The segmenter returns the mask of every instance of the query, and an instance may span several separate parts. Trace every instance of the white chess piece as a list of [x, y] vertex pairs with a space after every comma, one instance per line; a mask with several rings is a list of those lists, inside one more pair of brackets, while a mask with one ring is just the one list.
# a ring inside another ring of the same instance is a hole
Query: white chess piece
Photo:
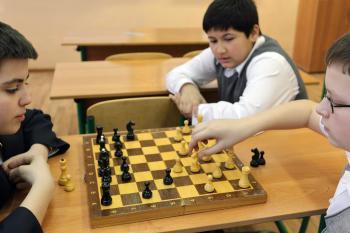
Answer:
[[248, 166], [244, 166], [243, 168], [242, 166], [242, 172], [241, 177], [239, 181], [239, 187], [243, 188], [247, 188], [250, 187], [250, 184], [248, 176], [250, 172], [250, 168]]

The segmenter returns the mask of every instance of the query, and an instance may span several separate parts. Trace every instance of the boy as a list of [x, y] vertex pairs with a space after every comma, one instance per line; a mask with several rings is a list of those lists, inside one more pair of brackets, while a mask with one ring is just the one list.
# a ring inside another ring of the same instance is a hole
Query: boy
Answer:
[[0, 232], [41, 232], [40, 222], [42, 222], [46, 209], [53, 194], [54, 187], [53, 180], [46, 162], [49, 154], [51, 155], [65, 152], [69, 148], [68, 144], [57, 138], [55, 134], [52, 130], [52, 124], [49, 116], [44, 114], [38, 110], [32, 110], [26, 109], [26, 106], [31, 103], [31, 98], [25, 85], [28, 78], [28, 59], [37, 59], [37, 54], [31, 43], [24, 38], [21, 34], [9, 26], [0, 22], [0, 162], [3, 163], [0, 167], [0, 185], [1, 189], [0, 198], [0, 207], [11, 196], [15, 185], [19, 188], [27, 187], [28, 183], [32, 187], [25, 199], [17, 209], [4, 220], [0, 224]]
[[[286, 53], [275, 40], [261, 34], [257, 10], [253, 0], [216, 0], [211, 3], [206, 12], [203, 21], [203, 29], [207, 34], [210, 47], [186, 63], [172, 70], [167, 76], [167, 89], [175, 95], [169, 95], [177, 105], [181, 113], [188, 118], [192, 118], [192, 112], [196, 117], [197, 111], [201, 114], [204, 120], [231, 118], [237, 119], [242, 118], [295, 99], [306, 99], [307, 95], [304, 85], [297, 68]], [[197, 86], [201, 86], [215, 79], [217, 77], [220, 102], [208, 105], [200, 93]]]
[[[316, 106], [315, 102], [304, 100], [296, 101], [269, 110], [251, 117], [239, 120], [219, 120], [203, 123], [195, 127], [190, 145], [190, 150], [194, 147], [197, 141], [204, 140], [210, 138], [216, 138], [217, 142], [215, 146], [199, 152], [199, 157], [217, 152], [231, 145], [239, 142], [263, 130], [277, 129], [298, 128], [307, 127], [326, 136], [332, 144], [337, 147], [345, 149], [348, 160], [350, 162], [350, 91], [350, 33], [347, 33], [335, 42], [329, 50], [326, 56], [326, 63], [327, 67], [325, 81], [327, 93], [323, 100]], [[350, 195], [349, 191], [350, 177], [350, 167], [348, 163], [333, 198], [330, 201], [330, 205], [327, 211], [326, 222], [327, 227], [323, 232], [349, 232], [350, 226]]]

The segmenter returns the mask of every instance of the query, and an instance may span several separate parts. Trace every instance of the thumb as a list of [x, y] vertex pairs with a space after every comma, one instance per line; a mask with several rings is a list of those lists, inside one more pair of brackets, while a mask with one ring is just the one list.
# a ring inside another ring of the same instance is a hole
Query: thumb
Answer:
[[32, 159], [32, 157], [27, 154], [24, 153], [11, 158], [11, 159], [8, 160], [7, 167], [9, 169], [13, 169], [18, 167], [22, 165], [26, 165], [31, 163]]
[[219, 143], [216, 144], [211, 147], [207, 148], [206, 148], [198, 152], [198, 155], [201, 159], [204, 156], [208, 156], [216, 153], [220, 151], [221, 151], [222, 145]]

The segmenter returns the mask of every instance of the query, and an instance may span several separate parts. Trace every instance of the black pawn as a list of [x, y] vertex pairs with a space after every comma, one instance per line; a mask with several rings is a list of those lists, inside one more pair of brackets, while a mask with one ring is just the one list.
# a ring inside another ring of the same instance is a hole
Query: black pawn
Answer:
[[165, 171], [166, 173], [165, 177], [163, 179], [163, 184], [166, 185], [171, 185], [173, 183], [173, 179], [170, 174], [171, 173], [171, 169], [169, 168], [168, 167]]
[[102, 185], [102, 190], [103, 192], [101, 200], [101, 204], [104, 206], [108, 206], [112, 204], [112, 199], [109, 191], [110, 189], [110, 184], [107, 182], [103, 182]]
[[111, 183], [112, 178], [110, 177], [112, 176], [104, 175], [103, 174], [102, 179], [103, 184], [104, 182]]
[[128, 132], [127, 135], [127, 140], [134, 140], [135, 138], [133, 126], [135, 126], [135, 123], [132, 121], [130, 121], [128, 122], [126, 127]]
[[97, 135], [96, 140], [96, 144], [99, 144], [100, 139], [103, 133], [103, 127], [98, 126], [97, 128], [96, 126]]
[[259, 165], [265, 165], [266, 163], [266, 162], [264, 158], [264, 151], [261, 151], [260, 153], [260, 157], [258, 161], [259, 163]]
[[118, 132], [118, 128], [115, 128], [113, 129], [114, 133], [112, 137], [112, 141], [116, 142], [119, 141], [120, 141], [120, 136]]
[[126, 170], [124, 170], [121, 177], [123, 182], [129, 182], [131, 179], [132, 178], [131, 175], [128, 170], [130, 170], [128, 169]]
[[122, 158], [123, 154], [122, 150], [116, 150], [114, 154], [116, 158], [117, 157], [120, 158], [121, 156]]
[[152, 192], [150, 188], [149, 189], [150, 182], [145, 182], [145, 188], [143, 192], [142, 191], [142, 196], [144, 199], [148, 199], [152, 198]]
[[258, 160], [251, 160], [250, 165], [253, 167], [258, 167], [259, 165], [259, 164]]
[[122, 171], [127, 170], [129, 170], [129, 164], [128, 166], [126, 159], [127, 161], [127, 157], [123, 156], [125, 157], [122, 157], [123, 162], [122, 163], [120, 166], [120, 170]]

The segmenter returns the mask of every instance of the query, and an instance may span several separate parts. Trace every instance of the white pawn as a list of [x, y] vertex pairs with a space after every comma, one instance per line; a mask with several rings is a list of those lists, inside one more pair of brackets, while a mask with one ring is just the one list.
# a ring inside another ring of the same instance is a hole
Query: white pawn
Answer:
[[67, 182], [64, 188], [64, 189], [66, 192], [70, 192], [74, 190], [75, 188], [75, 187], [72, 181], [71, 180], [71, 176], [69, 175], [67, 175]]
[[239, 187], [243, 188], [247, 188], [250, 187], [250, 183], [248, 177], [249, 172], [250, 174], [250, 168], [248, 166], [244, 166], [243, 168], [242, 166], [242, 172], [241, 177], [239, 181]]
[[199, 114], [197, 116], [197, 121], [198, 123], [202, 123], [203, 121], [203, 115]]
[[217, 179], [221, 178], [223, 174], [221, 169], [220, 167], [220, 163], [216, 163], [216, 168], [213, 173], [213, 177]]
[[187, 145], [186, 141], [182, 140], [181, 142], [181, 146], [179, 151], [178, 153], [183, 156], [188, 155], [189, 151], [188, 145]]
[[212, 159], [211, 155], [205, 155], [207, 156], [202, 156], [202, 160], [206, 162], [212, 161], [210, 160]]
[[182, 129], [182, 133], [185, 134], [190, 134], [191, 132], [191, 128], [189, 126], [189, 122], [190, 121], [186, 120], [184, 122], [184, 127]]
[[182, 135], [181, 128], [180, 127], [176, 127], [176, 134], [174, 138], [175, 141], [178, 142], [182, 141], [183, 137]]
[[172, 169], [173, 172], [177, 173], [181, 173], [183, 170], [183, 169], [180, 159], [176, 159], [176, 162], [173, 168]]
[[205, 191], [210, 193], [214, 191], [215, 189], [212, 183], [213, 178], [212, 175], [208, 175], [208, 181], [205, 185], [204, 188]]
[[191, 172], [196, 173], [200, 171], [200, 165], [198, 161], [198, 154], [199, 153], [195, 152], [191, 155], [192, 159], [192, 163], [190, 168]]
[[227, 160], [225, 161], [225, 165], [224, 165], [226, 169], [232, 169], [236, 166], [235, 165], [233, 161], [233, 154], [229, 152], [228, 154], [224, 149], [224, 151], [225, 155], [227, 156]]

